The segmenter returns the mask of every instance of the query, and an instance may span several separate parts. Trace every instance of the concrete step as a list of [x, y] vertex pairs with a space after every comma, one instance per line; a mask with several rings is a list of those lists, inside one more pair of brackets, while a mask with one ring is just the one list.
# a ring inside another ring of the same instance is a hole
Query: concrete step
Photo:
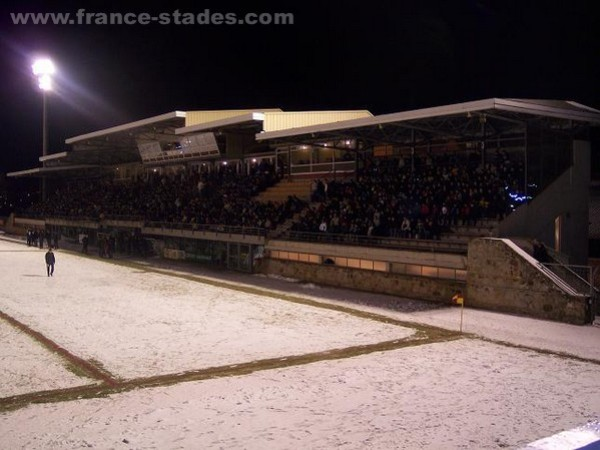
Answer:
[[312, 180], [296, 180], [290, 181], [284, 180], [262, 192], [257, 198], [258, 201], [265, 201], [282, 202], [286, 201], [289, 196], [295, 196], [306, 201], [310, 200], [311, 192], [311, 188]]

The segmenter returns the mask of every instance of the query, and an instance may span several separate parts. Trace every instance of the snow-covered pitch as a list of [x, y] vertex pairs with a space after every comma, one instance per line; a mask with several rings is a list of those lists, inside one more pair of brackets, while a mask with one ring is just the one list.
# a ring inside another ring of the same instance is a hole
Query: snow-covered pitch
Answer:
[[[0, 448], [13, 449], [337, 449], [478, 449], [523, 448], [535, 442], [538, 448], [553, 448], [549, 436], [583, 426], [600, 418], [600, 327], [570, 325], [469, 309], [465, 300], [463, 334], [459, 334], [460, 308], [429, 305], [419, 302], [250, 275], [156, 269], [152, 265], [99, 260], [56, 249], [55, 276], [47, 278], [43, 250], [0, 239], [0, 419]], [[570, 445], [562, 433], [561, 449]], [[395, 309], [377, 306], [393, 301]]]

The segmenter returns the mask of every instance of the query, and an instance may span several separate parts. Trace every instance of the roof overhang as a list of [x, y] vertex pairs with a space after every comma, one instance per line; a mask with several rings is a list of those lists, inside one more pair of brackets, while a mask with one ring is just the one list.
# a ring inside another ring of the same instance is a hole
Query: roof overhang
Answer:
[[66, 151], [62, 152], [56, 153], [53, 154], [39, 157], [38, 160], [43, 163], [61, 160], [67, 157], [69, 153]]
[[121, 125], [112, 127], [78, 136], [66, 139], [65, 144], [72, 145], [79, 143], [105, 137], [112, 135], [120, 135], [124, 133], [129, 134], [136, 133], [134, 134], [156, 131], [159, 124], [161, 129], [166, 128], [174, 127], [185, 122], [186, 113], [182, 111], [171, 112]]
[[95, 165], [82, 164], [80, 165], [74, 165], [55, 167], [42, 167], [7, 173], [7, 177], [16, 178], [23, 178], [50, 177], [54, 176], [59, 177], [63, 177], [67, 175], [81, 175], [82, 173], [97, 172], [103, 168]]
[[516, 129], [524, 129], [525, 124], [535, 121], [552, 120], [566, 127], [578, 124], [593, 125], [600, 125], [600, 111], [571, 101], [508, 99], [491, 98], [487, 99], [376, 116], [304, 127], [259, 133], [255, 138], [259, 141], [270, 141], [274, 143], [305, 143], [322, 141], [326, 139], [338, 139], [359, 138], [374, 142], [405, 142], [412, 140], [429, 140], [439, 138], [457, 138], [479, 135], [481, 131], [481, 124], [486, 123], [490, 134], [506, 133]]
[[179, 111], [171, 112], [89, 133], [67, 139], [65, 143], [70, 146], [69, 150], [40, 157], [39, 160], [44, 166], [7, 174], [12, 177], [32, 177], [74, 175], [93, 172], [102, 173], [107, 167], [124, 164], [141, 162], [137, 141], [168, 140], [176, 141], [175, 129], [184, 125], [187, 112]]
[[259, 111], [246, 113], [241, 115], [213, 121], [189, 126], [176, 129], [175, 132], [176, 135], [182, 135], [194, 133], [209, 132], [220, 132], [230, 130], [240, 131], [251, 130], [255, 132], [260, 132], [262, 129], [262, 124], [266, 113]]
[[141, 162], [138, 146], [138, 142], [151, 141], [176, 141], [175, 130], [185, 124], [186, 111], [175, 111], [168, 113], [74, 137], [68, 139], [64, 142], [72, 147], [61, 160], [61, 164], [79, 164], [84, 162], [101, 165], [116, 165], [137, 162]]

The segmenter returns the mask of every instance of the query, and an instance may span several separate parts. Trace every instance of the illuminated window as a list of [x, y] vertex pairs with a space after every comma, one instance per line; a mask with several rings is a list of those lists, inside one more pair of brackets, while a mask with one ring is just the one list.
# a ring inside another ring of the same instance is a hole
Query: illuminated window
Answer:
[[369, 270], [373, 270], [373, 261], [369, 260], [360, 260], [360, 268], [363, 269]]
[[374, 261], [373, 266], [373, 270], [377, 271], [386, 272], [390, 269], [388, 269], [388, 264], [384, 262], [376, 261]]
[[334, 256], [325, 256], [314, 254], [282, 251], [278, 250], [273, 250], [269, 253], [271, 258], [276, 259], [316, 264], [330, 264], [339, 267], [384, 272], [389, 272], [414, 276], [466, 281], [466, 270], [447, 268], [441, 268], [430, 266], [424, 266], [416, 264], [397, 263], [393, 263], [363, 259]]
[[439, 268], [435, 267], [422, 266], [422, 276], [431, 277], [433, 277], [437, 278], [438, 276], [438, 269]]
[[347, 261], [347, 267], [356, 268], [360, 268], [360, 260], [358, 259], [350, 259], [350, 257]]
[[347, 267], [348, 265], [348, 260], [347, 258], [339, 257], [334, 257], [333, 259], [335, 262], [335, 264], [341, 267]]

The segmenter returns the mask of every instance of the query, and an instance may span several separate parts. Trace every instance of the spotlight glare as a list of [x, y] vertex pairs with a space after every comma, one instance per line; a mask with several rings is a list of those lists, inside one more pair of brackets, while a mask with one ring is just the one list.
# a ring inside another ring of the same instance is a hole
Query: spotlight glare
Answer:
[[52, 90], [52, 80], [50, 76], [51, 75], [45, 74], [41, 75], [38, 79], [38, 85], [41, 90], [47, 91]]
[[44, 59], [39, 59], [34, 62], [32, 66], [33, 74], [37, 76], [52, 75], [56, 72], [56, 68], [51, 60], [47, 58], [42, 58]]

